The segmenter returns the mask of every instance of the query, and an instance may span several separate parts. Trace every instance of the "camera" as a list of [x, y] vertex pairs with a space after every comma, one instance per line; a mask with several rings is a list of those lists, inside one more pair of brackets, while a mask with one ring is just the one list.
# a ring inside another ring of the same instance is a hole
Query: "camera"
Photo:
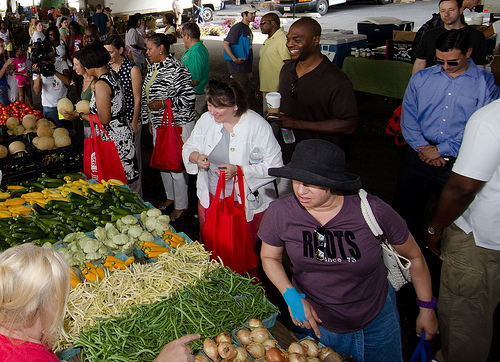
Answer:
[[43, 41], [39, 40], [30, 46], [29, 52], [32, 64], [31, 71], [36, 74], [40, 74], [46, 77], [55, 75], [55, 64], [50, 64], [44, 63], [44, 61], [49, 61], [55, 58], [54, 50], [52, 44], [50, 40], [45, 40]]

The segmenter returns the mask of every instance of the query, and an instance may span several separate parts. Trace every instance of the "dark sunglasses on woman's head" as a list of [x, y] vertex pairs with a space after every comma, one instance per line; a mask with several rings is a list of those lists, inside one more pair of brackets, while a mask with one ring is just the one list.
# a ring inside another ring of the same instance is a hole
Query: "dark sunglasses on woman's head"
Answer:
[[316, 249], [316, 258], [318, 261], [325, 262], [326, 260], [326, 254], [325, 256], [326, 246], [325, 227], [323, 226], [318, 226], [314, 232], [313, 236], [315, 241]]
[[442, 66], [446, 63], [450, 66], [458, 66], [459, 62], [460, 61], [451, 61], [441, 60], [435, 59], [434, 62]]
[[223, 90], [227, 90], [230, 89], [227, 83], [216, 81], [218, 80], [209, 80], [209, 86], [213, 87], [217, 89]]

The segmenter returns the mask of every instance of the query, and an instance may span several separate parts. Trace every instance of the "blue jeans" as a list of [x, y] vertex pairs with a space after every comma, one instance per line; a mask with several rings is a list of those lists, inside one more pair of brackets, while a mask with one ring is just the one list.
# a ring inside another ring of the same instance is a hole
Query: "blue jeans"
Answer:
[[[347, 356], [352, 355], [353, 359], [358, 362], [403, 362], [402, 354], [401, 333], [397, 308], [396, 294], [391, 284], [389, 282], [389, 289], [386, 301], [382, 310], [372, 322], [367, 326], [359, 331], [344, 333], [335, 333], [327, 330], [320, 326], [321, 337], [320, 342], [332, 348], [337, 352]], [[298, 329], [302, 332], [315, 338], [314, 331], [301, 328]]]
[[9, 90], [8, 85], [0, 85], [0, 101], [3, 106], [6, 106], [10, 104], [9, 95]]
[[54, 124], [58, 124], [59, 122], [57, 107], [49, 107], [43, 106], [43, 113], [44, 117], [54, 122]]

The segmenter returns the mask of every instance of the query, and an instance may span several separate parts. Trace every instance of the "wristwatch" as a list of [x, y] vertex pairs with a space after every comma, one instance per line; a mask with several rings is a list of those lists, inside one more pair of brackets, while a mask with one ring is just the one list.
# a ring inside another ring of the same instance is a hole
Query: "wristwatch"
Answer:
[[84, 112], [79, 112], [79, 119], [82, 119], [82, 114], [83, 116]]
[[429, 302], [422, 301], [418, 299], [417, 300], [417, 305], [422, 308], [431, 309], [435, 309], [437, 306], [437, 299], [434, 297], [431, 298], [433, 299]]
[[442, 229], [441, 231], [437, 231], [432, 227], [429, 225], [427, 229], [427, 233], [432, 236], [433, 236], [437, 235], [442, 234]]

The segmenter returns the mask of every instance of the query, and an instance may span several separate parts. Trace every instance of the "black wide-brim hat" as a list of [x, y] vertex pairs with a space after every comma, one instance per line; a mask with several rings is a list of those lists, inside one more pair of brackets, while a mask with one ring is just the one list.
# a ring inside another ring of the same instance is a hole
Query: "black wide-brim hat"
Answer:
[[278, 168], [270, 168], [268, 171], [269, 175], [279, 177], [300, 181], [306, 184], [346, 191], [358, 191], [361, 187], [361, 181], [359, 176], [345, 172], [345, 154], [339, 147], [328, 141], [319, 139], [303, 140], [298, 143], [293, 154], [290, 162], [285, 166]]

